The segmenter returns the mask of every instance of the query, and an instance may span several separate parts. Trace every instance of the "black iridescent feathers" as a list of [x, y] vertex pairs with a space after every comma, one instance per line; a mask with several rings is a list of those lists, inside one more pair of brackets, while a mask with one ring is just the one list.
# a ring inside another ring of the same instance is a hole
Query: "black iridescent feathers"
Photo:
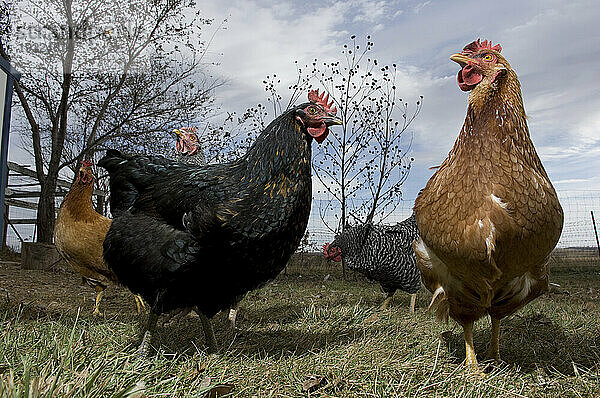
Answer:
[[111, 209], [116, 217], [104, 242], [104, 258], [121, 282], [162, 312], [187, 306], [196, 306], [209, 317], [235, 303], [240, 297], [277, 276], [299, 244], [307, 225], [311, 202], [311, 138], [296, 120], [296, 110], [308, 104], [303, 104], [286, 112], [272, 122], [261, 134], [245, 156], [235, 162], [202, 166], [186, 165], [160, 157], [132, 156], [110, 150], [98, 164], [110, 173]]

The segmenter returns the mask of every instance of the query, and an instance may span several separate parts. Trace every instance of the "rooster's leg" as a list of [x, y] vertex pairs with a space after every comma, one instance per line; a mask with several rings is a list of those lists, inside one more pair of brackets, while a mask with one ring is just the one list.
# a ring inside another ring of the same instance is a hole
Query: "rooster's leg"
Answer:
[[230, 322], [231, 326], [231, 327], [234, 331], [236, 327], [236, 321], [237, 313], [239, 308], [239, 304], [240, 303], [236, 304], [235, 308], [231, 308], [229, 312], [228, 318]]
[[388, 306], [392, 300], [394, 293], [394, 291], [392, 291], [387, 294], [386, 298], [381, 305], [380, 310], [384, 310], [387, 309]]
[[148, 357], [148, 352], [152, 337], [153, 332], [154, 333], [159, 316], [152, 308], [149, 315], [148, 320], [141, 343], [137, 351], [137, 356], [142, 359]]
[[470, 322], [463, 325], [464, 335], [466, 350], [466, 354], [465, 365], [468, 369], [476, 371], [478, 370], [478, 363], [476, 358], [476, 354], [474, 349], [473, 338], [473, 322]]
[[99, 304], [103, 296], [105, 288], [103, 286], [97, 285], [96, 284], [95, 289], [97, 293], [95, 301], [95, 307], [93, 313], [94, 316], [100, 316], [104, 315], [100, 312], [99, 308]]
[[135, 294], [134, 293], [134, 298], [136, 306], [137, 312], [139, 314], [141, 314], [142, 310], [145, 309], [146, 309], [146, 305], [143, 299], [139, 295]]
[[499, 346], [500, 323], [500, 319], [495, 318], [491, 316], [491, 335], [490, 344], [486, 352], [486, 357], [494, 360], [496, 364], [500, 363]]
[[209, 353], [214, 353], [218, 352], [218, 347], [215, 336], [212, 324], [210, 319], [206, 315], [199, 311], [198, 312], [201, 321]]
[[415, 312], [416, 294], [417, 293], [412, 293], [414, 294], [411, 294], [410, 304], [409, 309], [411, 313], [413, 313]]

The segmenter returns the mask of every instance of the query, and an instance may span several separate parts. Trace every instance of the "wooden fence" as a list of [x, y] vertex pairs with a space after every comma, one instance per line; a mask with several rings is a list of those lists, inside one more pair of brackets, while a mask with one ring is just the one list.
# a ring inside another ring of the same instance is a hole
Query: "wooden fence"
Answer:
[[[9, 217], [9, 213], [10, 207], [20, 208], [37, 211], [37, 200], [40, 196], [40, 185], [37, 179], [37, 173], [33, 170], [13, 162], [8, 161], [8, 184], [5, 190], [5, 218], [4, 229], [2, 237], [2, 247], [6, 247], [6, 240], [9, 226], [23, 244], [24, 240], [18, 230], [17, 225], [36, 225], [36, 218], [13, 218]], [[65, 196], [72, 184], [64, 179], [58, 179], [57, 184], [56, 197], [61, 198]], [[101, 190], [94, 190], [93, 194], [97, 196], [98, 200], [103, 203], [106, 196], [105, 192]], [[10, 177], [21, 177], [28, 181], [24, 183], [10, 183]]]

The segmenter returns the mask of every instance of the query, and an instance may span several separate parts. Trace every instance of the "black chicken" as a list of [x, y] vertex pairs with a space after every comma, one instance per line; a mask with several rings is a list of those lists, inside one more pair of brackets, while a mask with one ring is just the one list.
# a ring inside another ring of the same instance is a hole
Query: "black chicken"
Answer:
[[266, 127], [246, 154], [235, 162], [197, 166], [182, 164], [161, 157], [129, 156], [111, 149], [99, 163], [110, 174], [111, 206], [115, 218], [104, 242], [104, 258], [121, 282], [151, 304], [151, 311], [139, 354], [145, 355], [159, 314], [176, 309], [195, 306], [199, 309], [207, 342], [211, 351], [218, 349], [209, 319], [221, 310], [231, 307], [248, 292], [259, 287], [277, 276], [299, 244], [307, 225], [311, 204], [311, 143], [313, 138], [320, 143], [326, 138], [329, 126], [342, 123], [326, 97], [313, 90], [308, 94], [309, 102], [289, 109]]
[[416, 265], [416, 260], [412, 245], [413, 241], [419, 236], [414, 214], [405, 220], [393, 226], [366, 224], [348, 227], [330, 244], [323, 245], [323, 253], [325, 258], [340, 262], [342, 257], [349, 268], [353, 269], [378, 282], [387, 296], [380, 309], [385, 309], [391, 300], [396, 290], [399, 289], [411, 294], [410, 311], [414, 312], [416, 293], [421, 287], [420, 273]]

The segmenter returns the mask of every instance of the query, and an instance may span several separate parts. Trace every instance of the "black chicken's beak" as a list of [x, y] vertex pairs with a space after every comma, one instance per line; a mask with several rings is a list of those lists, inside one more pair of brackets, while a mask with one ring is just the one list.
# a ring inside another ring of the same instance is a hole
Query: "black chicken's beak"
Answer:
[[326, 117], [322, 119], [325, 123], [327, 126], [338, 125], [342, 125], [342, 120], [334, 114], [328, 112], [327, 117]]

